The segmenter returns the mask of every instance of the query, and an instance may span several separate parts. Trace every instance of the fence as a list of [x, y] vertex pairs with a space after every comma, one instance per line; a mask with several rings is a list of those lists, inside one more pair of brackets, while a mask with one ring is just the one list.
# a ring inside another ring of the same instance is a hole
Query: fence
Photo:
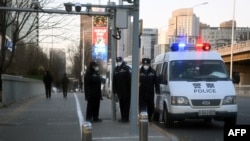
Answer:
[[43, 94], [45, 93], [43, 82], [41, 80], [37, 80], [28, 78], [25, 78], [21, 76], [17, 76], [2, 74], [2, 104], [5, 105], [21, 100], [27, 99], [27, 98]]

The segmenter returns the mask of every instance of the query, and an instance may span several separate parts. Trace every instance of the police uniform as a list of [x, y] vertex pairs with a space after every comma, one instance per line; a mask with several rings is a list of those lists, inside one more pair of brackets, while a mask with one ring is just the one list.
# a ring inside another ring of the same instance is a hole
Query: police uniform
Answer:
[[[145, 112], [145, 110], [148, 114], [148, 120], [151, 121], [152, 115], [154, 111], [154, 92], [158, 93], [160, 92], [159, 83], [156, 74], [155, 70], [150, 66], [150, 59], [148, 58], [143, 58], [142, 61], [142, 67], [140, 68], [139, 93], [139, 111], [141, 112]], [[144, 67], [145, 66], [147, 67]]]
[[128, 122], [129, 120], [130, 101], [131, 97], [131, 68], [123, 61], [122, 57], [117, 57], [116, 60], [117, 64], [120, 64], [116, 66], [113, 74], [113, 92], [118, 95], [120, 109], [121, 117], [121, 121], [124, 122]]
[[98, 70], [95, 70], [95, 67], [98, 67], [98, 64], [95, 62], [91, 62], [86, 73], [84, 77], [84, 82], [85, 100], [86, 100], [88, 101], [87, 105], [86, 116], [86, 121], [94, 122], [98, 122], [102, 120], [100, 118], [99, 120], [99, 116], [100, 100], [102, 99], [101, 92], [101, 78], [99, 74]]

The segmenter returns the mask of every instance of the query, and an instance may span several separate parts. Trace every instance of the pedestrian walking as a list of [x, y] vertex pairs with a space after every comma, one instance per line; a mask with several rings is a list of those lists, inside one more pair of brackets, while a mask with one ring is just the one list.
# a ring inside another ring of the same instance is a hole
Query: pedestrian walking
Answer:
[[117, 65], [114, 70], [113, 77], [113, 90], [114, 94], [117, 94], [119, 102], [120, 111], [121, 115], [121, 120], [118, 121], [123, 122], [129, 122], [130, 101], [131, 97], [131, 70], [130, 66], [127, 65], [126, 62], [124, 62], [122, 57], [117, 57], [116, 59]]
[[152, 117], [154, 110], [154, 94], [155, 92], [159, 94], [160, 92], [160, 88], [158, 80], [156, 75], [156, 71], [150, 66], [151, 60], [148, 58], [143, 58], [142, 61], [142, 66], [139, 73], [140, 73], [139, 88], [139, 111], [142, 112], [147, 112], [148, 114], [148, 119], [150, 123], [152, 118]]
[[46, 71], [45, 72], [45, 73], [43, 77], [43, 80], [45, 87], [46, 98], [49, 99], [47, 98], [51, 98], [51, 90], [53, 79], [53, 78], [48, 70]]
[[99, 119], [100, 100], [102, 100], [101, 89], [101, 78], [99, 72], [99, 66], [97, 62], [90, 62], [90, 64], [84, 76], [84, 86], [85, 96], [85, 100], [87, 100], [86, 120], [86, 121], [93, 122], [100, 122], [103, 120]]
[[61, 83], [62, 85], [63, 95], [65, 99], [67, 96], [69, 81], [69, 77], [68, 79], [67, 73], [64, 73]]

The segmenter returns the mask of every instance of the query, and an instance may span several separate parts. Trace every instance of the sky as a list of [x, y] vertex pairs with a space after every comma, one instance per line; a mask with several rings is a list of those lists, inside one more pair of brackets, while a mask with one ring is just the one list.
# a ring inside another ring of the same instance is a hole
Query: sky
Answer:
[[[210, 25], [210, 27], [219, 27], [220, 23], [231, 20], [234, 18], [237, 23], [237, 27], [250, 27], [250, 16], [248, 13], [248, 8], [250, 4], [250, 0], [144, 0], [140, 0], [140, 19], [143, 19], [143, 28], [150, 28], [167, 29], [168, 21], [171, 16], [173, 11], [182, 8], [192, 8], [196, 16], [200, 18], [200, 22]], [[55, 4], [51, 4], [52, 9], [56, 5], [60, 5], [64, 9], [63, 3], [70, 2], [74, 3], [79, 2], [83, 4], [89, 3], [96, 4], [102, 4], [106, 5], [109, 0], [54, 0]], [[66, 29], [65, 32], [72, 32], [72, 26], [79, 29], [78, 25], [80, 25], [79, 20], [72, 20], [71, 26], [68, 31]], [[120, 0], [110, 0], [118, 4]], [[200, 4], [206, 2], [208, 3], [204, 5]], [[80, 34], [76, 31], [76, 36]], [[124, 4], [128, 4], [126, 1]], [[234, 1], [236, 2], [234, 6]]]
[[[175, 10], [182, 8], [193, 8], [193, 10], [196, 15], [196, 16], [200, 18], [200, 22], [207, 24], [213, 27], [217, 27], [219, 26], [221, 22], [231, 20], [233, 19], [233, 15], [235, 15], [235, 19], [237, 23], [237, 27], [250, 27], [250, 16], [247, 11], [249, 10], [250, 0], [235, 0], [235, 5], [234, 4], [234, 0], [141, 0], [140, 3], [140, 18], [143, 19], [144, 27], [150, 27], [161, 28], [167, 25], [168, 23], [168, 19], [172, 16], [172, 12]], [[205, 2], [207, 2], [207, 4], [203, 5], [200, 4]], [[234, 7], [235, 6], [235, 12], [233, 12]]]
[[[213, 27], [219, 26], [221, 22], [231, 20], [233, 19], [233, 15], [235, 15], [235, 19], [238, 27], [250, 27], [250, 16], [248, 13], [250, 2], [250, 0], [144, 0], [140, 0], [140, 19], [143, 19], [144, 27], [151, 28], [162, 28], [168, 24], [168, 20], [171, 16], [173, 11], [182, 8], [193, 8], [194, 12], [198, 18], [200, 16], [200, 22], [205, 23]], [[96, 4], [106, 4], [108, 0], [73, 0], [72, 2], [80, 2]], [[118, 4], [120, 0], [111, 0]], [[69, 0], [57, 0], [60, 1], [69, 2]], [[208, 3], [204, 5], [199, 5], [204, 2]], [[233, 11], [235, 5], [235, 12]], [[124, 4], [128, 4], [125, 1]], [[236, 2], [234, 6], [234, 1]]]

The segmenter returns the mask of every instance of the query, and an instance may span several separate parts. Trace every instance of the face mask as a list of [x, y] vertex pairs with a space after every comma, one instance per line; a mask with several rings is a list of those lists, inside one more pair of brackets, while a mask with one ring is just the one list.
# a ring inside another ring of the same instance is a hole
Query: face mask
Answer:
[[99, 67], [97, 67], [93, 68], [97, 71], [99, 71]]
[[149, 68], [149, 66], [146, 65], [142, 67], [145, 69], [146, 70], [150, 69]]
[[121, 66], [122, 62], [117, 62], [117, 66]]

